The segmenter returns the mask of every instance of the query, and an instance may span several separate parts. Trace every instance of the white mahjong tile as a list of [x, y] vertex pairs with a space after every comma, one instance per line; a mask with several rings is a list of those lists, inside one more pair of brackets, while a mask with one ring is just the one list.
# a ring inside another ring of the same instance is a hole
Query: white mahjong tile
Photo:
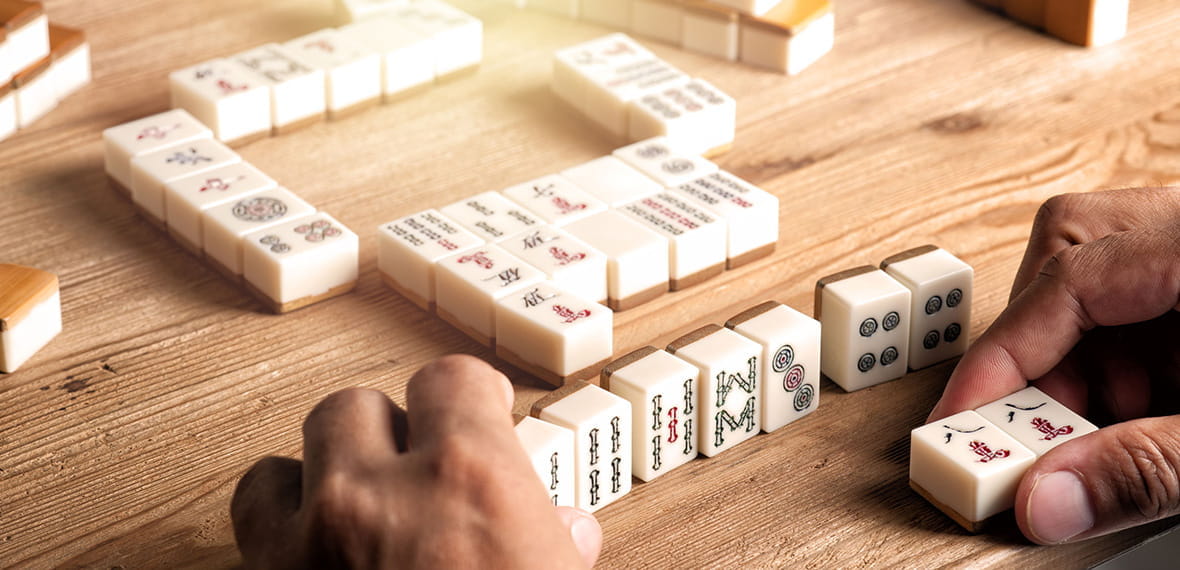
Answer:
[[675, 186], [713, 173], [718, 170], [717, 165], [698, 155], [680, 149], [674, 142], [662, 137], [657, 137], [629, 145], [615, 150], [612, 154], [631, 166], [639, 170], [665, 187]]
[[277, 182], [247, 162], [236, 162], [197, 174], [169, 181], [165, 185], [165, 220], [170, 232], [199, 253], [204, 242], [203, 219], [205, 210], [220, 204], [236, 200], [253, 193], [277, 188]]
[[356, 282], [358, 274], [359, 240], [356, 234], [327, 214], [322, 212], [288, 221], [243, 236], [243, 276], [246, 282], [278, 304], [286, 304], [305, 299], [326, 295], [352, 286]]
[[630, 29], [632, 33], [675, 45], [680, 45], [681, 41], [683, 10], [682, 5], [675, 0], [634, 0], [632, 5], [631, 22]]
[[629, 401], [632, 409], [632, 462], [633, 474], [646, 483], [698, 457], [696, 433], [700, 373], [697, 367], [667, 352], [649, 346], [637, 350], [609, 364], [602, 370], [602, 385], [611, 392]]
[[781, 0], [712, 0], [714, 3], [732, 8], [745, 14], [756, 15], [761, 15], [782, 4], [795, 4], [800, 3], [800, 0], [793, 0], [789, 2], [784, 2]]
[[232, 142], [269, 134], [271, 130], [271, 96], [268, 82], [258, 77], [238, 63], [224, 59], [216, 59], [173, 72], [169, 76], [173, 107], [184, 108], [212, 129], [216, 137], [223, 141]]
[[544, 222], [529, 210], [496, 192], [490, 191], [455, 202], [440, 209], [441, 213], [473, 232], [481, 238], [491, 242], [497, 242], [510, 237], [527, 229], [540, 227]]
[[831, 0], [806, 0], [794, 2], [784, 2], [759, 18], [743, 18], [741, 24], [741, 60], [745, 63], [777, 70], [792, 75], [799, 73], [830, 51], [834, 45], [835, 21]]
[[323, 29], [282, 44], [291, 50], [303, 61], [324, 71], [326, 79], [326, 103], [330, 115], [339, 115], [379, 99], [382, 93], [381, 56], [374, 51], [358, 44], [336, 29]]
[[62, 329], [60, 292], [59, 281], [56, 275], [34, 268], [8, 264], [0, 264], [0, 372], [12, 373], [57, 335]]
[[239, 276], [242, 272], [242, 238], [247, 234], [292, 220], [305, 217], [315, 213], [315, 208], [285, 188], [281, 187], [256, 193], [206, 209], [203, 218], [203, 249], [208, 259], [225, 274]]
[[598, 387], [581, 382], [575, 382], [555, 391], [534, 404], [531, 415], [540, 419], [573, 430], [575, 437], [575, 506], [590, 512], [594, 512], [614, 502], [631, 491], [632, 481], [631, 448], [632, 442], [631, 411], [629, 402]]
[[562, 176], [609, 206], [613, 208], [638, 199], [655, 194], [663, 190], [661, 185], [615, 156], [604, 156], [560, 172]]
[[350, 22], [358, 22], [388, 14], [394, 9], [404, 5], [410, 0], [335, 0], [336, 13], [342, 20]]
[[580, 297], [550, 282], [540, 282], [500, 297], [496, 302], [495, 334], [497, 355], [546, 381], [559, 386], [570, 378], [579, 379], [595, 377], [613, 353], [613, 312], [592, 299]]
[[884, 272], [868, 265], [823, 278], [817, 283], [816, 306], [817, 318], [822, 322], [822, 372], [845, 390], [850, 392], [902, 377], [906, 373], [909, 342], [911, 291]]
[[975, 411], [1013, 437], [1039, 457], [1058, 445], [1098, 430], [1096, 426], [1060, 403], [1054, 400], [1035, 387], [1029, 387], [976, 409]]
[[421, 308], [431, 310], [435, 300], [435, 263], [444, 257], [484, 245], [486, 242], [433, 208], [383, 225], [378, 228], [379, 251], [378, 256], [379, 269], [386, 280]]
[[91, 81], [90, 48], [83, 31], [50, 24], [49, 29], [51, 51], [53, 62], [50, 70], [58, 99], [62, 99], [76, 92]]
[[154, 218], [161, 221], [165, 219], [165, 186], [168, 182], [197, 174], [240, 161], [240, 157], [225, 145], [213, 139], [198, 139], [177, 144], [134, 157], [131, 161], [131, 191], [133, 201]]
[[519, 417], [515, 427], [515, 432], [531, 464], [553, 505], [573, 507], [575, 503], [575, 477], [574, 434], [572, 430], [529, 416]]
[[571, 293], [604, 304], [607, 299], [607, 272], [608, 258], [604, 253], [566, 232], [551, 226], [542, 226], [516, 235], [498, 243], [504, 249], [544, 272], [553, 283]]
[[318, 120], [324, 117], [326, 112], [326, 80], [324, 71], [304, 62], [291, 50], [277, 44], [267, 44], [236, 55], [230, 58], [262, 78], [269, 84], [272, 127], [277, 131], [289, 127]]
[[736, 103], [734, 99], [702, 79], [691, 79], [654, 90], [636, 99], [630, 109], [630, 140], [642, 140], [663, 136], [685, 152], [702, 155], [711, 154], [727, 148], [733, 143], [736, 127]]
[[585, 0], [527, 0], [527, 7], [553, 13], [572, 18], [578, 18], [581, 4]]
[[41, 3], [16, 0], [7, 0], [0, 4], [0, 25], [3, 25], [5, 34], [4, 42], [5, 46], [6, 67], [15, 75], [51, 54], [48, 33], [48, 19]]
[[669, 192], [664, 192], [624, 205], [618, 210], [667, 239], [669, 251], [670, 288], [674, 291], [688, 287], [721, 273], [724, 269], [726, 262], [727, 223], [724, 219], [687, 200]]
[[728, 228], [727, 243], [727, 267], [732, 269], [770, 254], [776, 246], [779, 235], [779, 202], [777, 197], [726, 171], [720, 171], [704, 177], [672, 187], [668, 191], [689, 199], [724, 219]]
[[1027, 469], [1035, 461], [1036, 455], [1011, 436], [975, 412], [966, 411], [915, 429], [911, 432], [910, 481], [921, 494], [941, 508], [966, 527], [972, 528], [992, 516], [1012, 507], [1019, 482]]
[[763, 432], [772, 432], [813, 412], [819, 405], [821, 343], [821, 327], [819, 322], [785, 305], [772, 301], [768, 301], [737, 315], [726, 323], [727, 327], [761, 345], [762, 349], [761, 383], [759, 389], [761, 400], [760, 408]]
[[614, 310], [625, 310], [648, 301], [668, 291], [670, 277], [668, 240], [661, 235], [615, 210], [609, 210], [564, 226], [564, 230], [607, 255], [607, 287], [608, 305]]
[[0, 85], [0, 141], [4, 140], [16, 132], [18, 128], [17, 112], [16, 107], [16, 94], [12, 89], [10, 84]]
[[394, 10], [393, 15], [407, 26], [428, 38], [433, 47], [433, 58], [436, 77], [443, 77], [478, 65], [482, 59], [483, 43], [483, 26], [480, 20], [453, 6], [439, 0], [412, 0], [404, 6]]
[[546, 222], [556, 226], [561, 226], [607, 209], [607, 205], [559, 174], [552, 174], [502, 190], [501, 194], [514, 202], [523, 206]]
[[435, 289], [436, 308], [439, 316], [483, 344], [491, 346], [495, 334], [496, 300], [539, 283], [545, 279], [544, 273], [495, 245], [486, 245], [440, 259], [436, 264]]
[[964, 353], [968, 344], [973, 292], [973, 268], [950, 253], [933, 245], [927, 245], [898, 254], [883, 261], [880, 268], [911, 291], [911, 317], [908, 365], [910, 369], [920, 369]]
[[707, 325], [672, 342], [668, 347], [669, 352], [697, 367], [700, 372], [699, 392], [705, 396], [699, 400], [698, 447], [704, 456], [712, 457], [758, 434], [761, 427], [761, 407], [758, 401], [762, 348], [759, 344], [731, 330], [715, 325]]
[[681, 47], [686, 50], [716, 57], [735, 62], [739, 54], [739, 20], [737, 12], [711, 2], [694, 1], [685, 3], [682, 22]]
[[580, 7], [580, 19], [606, 26], [619, 29], [627, 29], [630, 25], [632, 0], [596, 0], [594, 1], [583, 1]]
[[136, 156], [181, 143], [202, 139], [211, 139], [213, 135], [210, 129], [183, 109], [175, 109], [112, 127], [103, 131], [105, 168], [107, 173], [120, 184], [129, 190], [132, 184], [131, 173], [131, 159]]
[[1126, 36], [1130, 0], [1102, 0], [1066, 1], [1049, 2], [1033, 5], [1043, 11], [1043, 26], [1048, 34], [1078, 45], [1097, 47], [1112, 43]]
[[428, 36], [411, 28], [401, 21], [390, 16], [379, 16], [342, 27], [339, 31], [347, 37], [381, 55], [382, 61], [382, 91], [386, 100], [417, 87], [431, 84], [435, 78], [435, 55], [434, 44]]
[[51, 60], [47, 57], [18, 73], [14, 76], [12, 84], [16, 94], [16, 105], [19, 128], [26, 128], [47, 114], [57, 106], [59, 101], [53, 76], [50, 72]]

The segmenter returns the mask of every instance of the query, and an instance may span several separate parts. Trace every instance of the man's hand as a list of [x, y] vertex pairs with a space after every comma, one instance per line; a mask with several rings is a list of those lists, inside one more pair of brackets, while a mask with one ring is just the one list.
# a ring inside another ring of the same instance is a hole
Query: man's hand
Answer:
[[505, 377], [485, 363], [472, 357], [447, 356], [426, 366], [408, 382], [406, 413], [378, 391], [355, 389], [335, 393], [315, 407], [304, 422], [304, 462], [271, 456], [260, 461], [241, 479], [231, 505], [236, 540], [247, 568], [471, 568], [568, 568], [593, 566], [602, 544], [601, 530], [593, 516], [577, 509], [553, 507], [516, 438], [510, 414], [514, 391]]
[[1059, 196], [1048, 201], [1038, 214], [1026, 253], [1015, 282], [1009, 306], [963, 357], [930, 417], [931, 421], [993, 401], [1024, 387], [1030, 382], [1075, 411], [1101, 422], [1122, 422], [1064, 444], [1041, 457], [1023, 477], [1016, 498], [1016, 518], [1024, 534], [1036, 543], [1051, 544], [1093, 537], [1180, 513], [1180, 416], [1170, 415], [1180, 412], [1180, 242], [1180, 189], [1126, 190]]

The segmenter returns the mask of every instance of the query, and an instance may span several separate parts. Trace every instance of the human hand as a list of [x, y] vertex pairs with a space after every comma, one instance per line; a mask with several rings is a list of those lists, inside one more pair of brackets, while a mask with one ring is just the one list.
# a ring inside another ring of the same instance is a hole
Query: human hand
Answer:
[[516, 437], [511, 418], [513, 390], [506, 378], [481, 360], [463, 356], [448, 356], [427, 365], [412, 377], [407, 387], [407, 409], [405, 413], [383, 394], [374, 390], [350, 389], [329, 396], [312, 410], [304, 424], [304, 461], [268, 456], [254, 465], [238, 484], [231, 506], [235, 537], [247, 568], [474, 568], [574, 568], [594, 565], [602, 543], [601, 529], [592, 515], [573, 508], [553, 508]]
[[1180, 213], [1180, 189], [1156, 188], [1055, 196], [1038, 211], [1027, 250], [1014, 284], [1010, 305], [965, 354], [952, 375], [942, 397], [930, 415], [932, 421], [991, 402], [1032, 383], [1063, 404], [1098, 423], [1121, 422], [1066, 443], [1045, 454], [1025, 473], [1016, 495], [1015, 512], [1020, 529], [1032, 541], [1043, 544], [1069, 542], [1097, 536], [1180, 513], [1180, 415], [1180, 370]]

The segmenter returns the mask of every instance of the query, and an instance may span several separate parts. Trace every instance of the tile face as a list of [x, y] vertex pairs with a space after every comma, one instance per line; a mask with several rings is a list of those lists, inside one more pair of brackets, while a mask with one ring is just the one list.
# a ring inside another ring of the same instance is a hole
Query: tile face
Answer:
[[204, 241], [203, 220], [204, 211], [214, 206], [239, 199], [253, 193], [277, 188], [277, 182], [248, 163], [236, 162], [198, 174], [173, 180], [165, 184], [165, 220], [170, 232], [187, 246], [199, 252]]
[[496, 318], [495, 301], [499, 299], [538, 284], [545, 279], [545, 274], [495, 245], [487, 245], [440, 259], [436, 265], [436, 303], [439, 316], [483, 344], [491, 346], [496, 330]]
[[57, 335], [62, 329], [59, 281], [56, 275], [34, 268], [0, 263], [0, 372], [12, 373]]
[[857, 390], [902, 377], [906, 372], [909, 343], [911, 291], [881, 270], [867, 266], [840, 273], [821, 279], [817, 285], [816, 299], [817, 315], [822, 324], [822, 372], [847, 391]]
[[181, 143], [152, 152], [134, 157], [131, 162], [132, 180], [131, 191], [133, 201], [145, 211], [158, 220], [165, 220], [165, 185], [169, 182], [185, 177], [203, 173], [225, 165], [240, 162], [240, 157], [222, 143], [212, 139], [200, 139], [189, 142]]
[[466, 230], [436, 210], [431, 209], [382, 225], [378, 231], [379, 250], [378, 265], [386, 281], [423, 309], [430, 310], [435, 300], [435, 263], [442, 258], [483, 245], [485, 241]]
[[496, 192], [486, 192], [449, 205], [440, 209], [441, 213], [468, 229], [481, 238], [491, 242], [497, 242], [515, 235], [525, 230], [540, 227], [543, 223], [541, 219], [527, 209]]
[[388, 99], [400, 93], [419, 87], [432, 84], [435, 78], [435, 45], [428, 36], [406, 26], [404, 22], [390, 16], [384, 16], [364, 20], [339, 29], [341, 33], [355, 42], [381, 55], [382, 69], [382, 93]]
[[1024, 445], [1039, 457], [1058, 445], [1098, 430], [1096, 426], [1034, 387], [1029, 387], [981, 407], [975, 411]]
[[358, 276], [359, 242], [357, 235], [335, 219], [322, 212], [285, 222], [243, 236], [243, 275], [248, 284], [281, 306], [301, 300], [326, 297], [333, 293], [351, 289]]
[[699, 389], [699, 372], [696, 367], [668, 353], [649, 346], [627, 355], [604, 368], [602, 383], [613, 393], [629, 401], [632, 409], [632, 458], [633, 474], [645, 482], [649, 481], [696, 458], [698, 454], [696, 444], [696, 432]]
[[571, 168], [561, 172], [561, 176], [573, 183], [610, 207], [613, 208], [638, 199], [655, 194], [663, 190], [662, 186], [615, 156], [604, 156]]
[[560, 386], [569, 378], [582, 379], [596, 376], [613, 352], [613, 315], [611, 310], [589, 299], [581, 298], [547, 282], [542, 282], [521, 288], [496, 300], [495, 334], [497, 355], [548, 382]]
[[531, 417], [519, 418], [515, 428], [517, 436], [552, 503], [556, 506], [575, 506], [575, 479], [574, 434], [572, 430]]
[[212, 131], [186, 111], [182, 109], [175, 109], [106, 129], [103, 133], [105, 166], [106, 172], [120, 184], [129, 190], [132, 184], [131, 175], [131, 159], [136, 156], [186, 142], [212, 138]]
[[769, 433], [815, 411], [819, 404], [821, 342], [821, 327], [819, 322], [785, 305], [771, 301], [752, 308], [736, 316], [726, 323], [727, 327], [762, 346], [760, 386], [762, 430]]
[[605, 204], [560, 175], [548, 175], [538, 179], [514, 186], [501, 191], [504, 196], [525, 208], [548, 223], [558, 227], [607, 209]]
[[341, 32], [333, 29], [323, 29], [282, 44], [303, 61], [324, 71], [326, 79], [326, 103], [330, 115], [338, 115], [379, 99], [382, 93], [381, 55], [358, 44]]
[[688, 287], [721, 273], [725, 267], [727, 231], [725, 220], [670, 192], [664, 192], [626, 205], [617, 210], [667, 239], [669, 247], [670, 288], [674, 291]]
[[932, 246], [923, 246], [888, 258], [882, 264], [883, 270], [910, 290], [912, 299], [909, 362], [909, 369], [920, 369], [964, 353], [968, 344], [973, 294], [973, 268], [945, 250]]
[[269, 85], [272, 128], [279, 130], [287, 127], [323, 118], [326, 112], [326, 95], [324, 71], [301, 61], [292, 51], [277, 44], [267, 44], [232, 57], [231, 59], [249, 70]]
[[683, 10], [679, 3], [669, 0], [634, 0], [632, 6], [631, 31], [635, 34], [675, 45], [680, 45], [681, 41]]
[[437, 0], [414, 0], [394, 10], [393, 15], [407, 27], [428, 38], [433, 47], [434, 74], [440, 78], [478, 65], [482, 58], [483, 29], [481, 21], [447, 3]]
[[643, 141], [615, 150], [613, 154], [631, 166], [637, 169], [665, 187], [671, 187], [691, 181], [718, 171], [717, 165], [697, 155], [682, 151], [663, 136]]
[[683, 13], [681, 45], [683, 49], [731, 61], [738, 59], [739, 40], [739, 25], [737, 13], [710, 2], [693, 1], [685, 3], [685, 9]]
[[242, 238], [248, 234], [315, 213], [315, 209], [290, 191], [282, 187], [257, 193], [206, 209], [203, 221], [204, 242], [203, 247], [207, 257], [217, 268], [228, 275], [240, 275], [242, 271]]
[[614, 502], [631, 491], [631, 408], [627, 401], [596, 386], [575, 382], [554, 392], [534, 404], [532, 415], [542, 420], [573, 430], [575, 435], [575, 507], [594, 512]]
[[993, 515], [1011, 508], [1020, 479], [1035, 459], [1035, 455], [1005, 432], [973, 411], [967, 411], [915, 429], [911, 433], [910, 481], [922, 494], [962, 524], [970, 529]]
[[216, 59], [192, 67], [172, 72], [169, 76], [173, 107], [183, 108], [212, 129], [215, 137], [223, 141], [232, 142], [269, 134], [271, 127], [271, 98], [268, 82], [232, 60]]
[[672, 193], [689, 199], [724, 219], [727, 226], [727, 265], [731, 269], [770, 254], [777, 244], [779, 231], [779, 201], [775, 196], [725, 171], [720, 171], [671, 188]]
[[499, 243], [505, 250], [544, 272], [553, 283], [566, 291], [595, 302], [605, 303], [607, 296], [607, 255], [563, 230], [550, 226], [544, 226], [531, 230], [527, 230]]
[[762, 346], [731, 330], [714, 325], [709, 325], [678, 339], [669, 345], [668, 352], [696, 366], [700, 373], [700, 385], [698, 445], [701, 453], [711, 457], [757, 435], [761, 427], [758, 381], [760, 377]]
[[702, 79], [692, 79], [655, 90], [636, 99], [630, 110], [630, 139], [642, 140], [663, 136], [686, 152], [703, 155], [726, 149], [733, 143], [736, 129], [736, 103], [734, 99]]
[[777, 70], [792, 75], [799, 73], [833, 49], [835, 35], [835, 20], [831, 0], [801, 0], [790, 3], [783, 3], [759, 18], [743, 18], [741, 22], [741, 58], [744, 63]]
[[667, 239], [618, 211], [610, 210], [567, 225], [562, 229], [607, 255], [607, 285], [608, 305], [614, 310], [625, 310], [664, 294], [669, 289], [669, 245]]

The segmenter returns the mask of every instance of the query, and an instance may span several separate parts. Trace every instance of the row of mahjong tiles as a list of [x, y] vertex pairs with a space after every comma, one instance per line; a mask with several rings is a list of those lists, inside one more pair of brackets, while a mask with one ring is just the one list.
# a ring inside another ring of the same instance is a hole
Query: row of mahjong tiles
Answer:
[[212, 128], [218, 140], [240, 145], [258, 138], [284, 133], [327, 118], [339, 118], [383, 100], [387, 102], [402, 98], [434, 83], [475, 68], [482, 61], [482, 22], [441, 0], [418, 0], [387, 11], [381, 15], [338, 28], [325, 28], [281, 44], [266, 44], [229, 57], [208, 61], [170, 73], [172, 107], [183, 108]]
[[661, 137], [620, 148], [611, 155], [496, 192], [487, 192], [380, 226], [379, 268], [388, 284], [421, 307], [435, 310], [440, 317], [487, 346], [495, 345], [499, 356], [554, 384], [591, 375], [613, 354], [613, 310], [624, 310], [670, 291], [680, 290], [771, 253], [778, 240], [778, 199], [698, 156], [680, 152]]
[[82, 31], [57, 25], [49, 22], [42, 3], [17, 0], [0, 0], [0, 140], [4, 140], [20, 129], [27, 127], [56, 107], [59, 102], [91, 81], [89, 45]]
[[210, 129], [180, 108], [107, 129], [103, 132], [106, 171], [114, 186], [132, 199], [138, 211], [196, 256], [202, 258], [233, 281], [242, 283], [274, 312], [283, 313], [353, 290], [358, 276], [359, 240], [354, 232], [284, 188], [214, 138]]
[[685, 50], [775, 70], [792, 75], [799, 73], [830, 51], [834, 45], [835, 21], [832, 0], [775, 0], [754, 2], [719, 0], [498, 0], [521, 7], [529, 7], [590, 21], [681, 47]]

